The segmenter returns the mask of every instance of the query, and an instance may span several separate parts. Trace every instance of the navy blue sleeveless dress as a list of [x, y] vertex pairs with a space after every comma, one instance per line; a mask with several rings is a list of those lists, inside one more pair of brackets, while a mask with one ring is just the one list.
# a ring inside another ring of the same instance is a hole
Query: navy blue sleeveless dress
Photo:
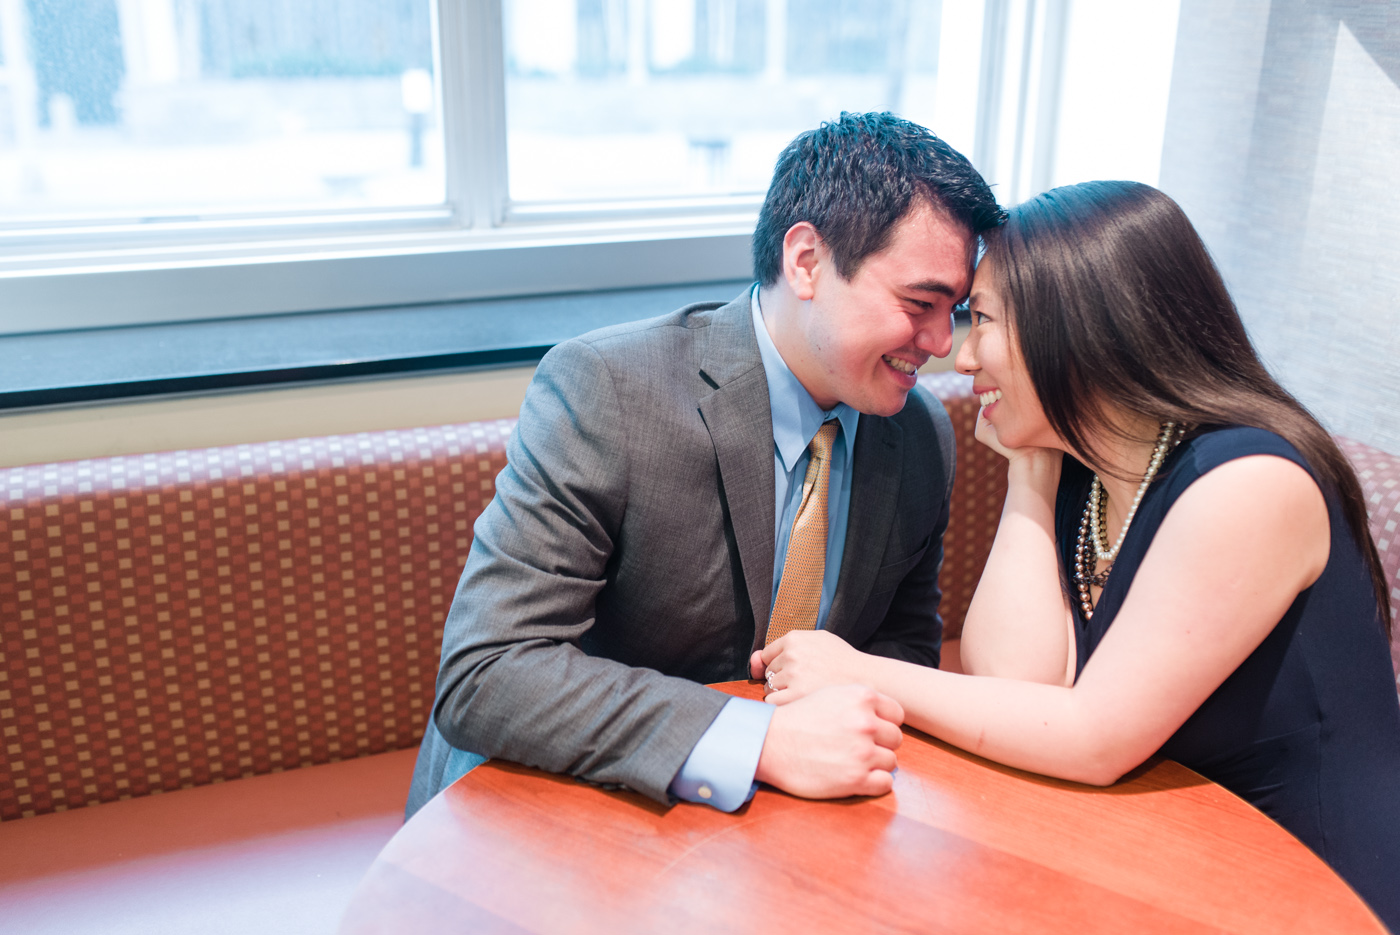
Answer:
[[[1325, 860], [1361, 895], [1391, 930], [1400, 933], [1400, 714], [1395, 679], [1368, 569], [1332, 494], [1327, 498], [1331, 529], [1330, 559], [1317, 582], [1300, 594], [1267, 638], [1169, 739], [1159, 752], [1220, 784], [1265, 812]], [[1256, 454], [1278, 455], [1312, 471], [1294, 447], [1276, 434], [1254, 428], [1230, 427], [1209, 431], [1183, 442], [1171, 453], [1143, 499], [1090, 621], [1082, 619], [1073, 580], [1065, 579], [1076, 617], [1078, 671], [1082, 671], [1120, 608], [1139, 565], [1169, 508], [1191, 483], [1211, 469], [1233, 459]], [[1073, 551], [1092, 475], [1082, 464], [1066, 455], [1056, 505], [1056, 531], [1064, 569], [1073, 569]]]

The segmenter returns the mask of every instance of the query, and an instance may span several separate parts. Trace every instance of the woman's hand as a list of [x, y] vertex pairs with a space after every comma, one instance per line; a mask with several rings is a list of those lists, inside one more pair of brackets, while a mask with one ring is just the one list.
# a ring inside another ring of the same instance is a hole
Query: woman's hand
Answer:
[[1008, 460], [1010, 465], [1009, 482], [1013, 484], [1028, 482], [1043, 493], [1048, 490], [1053, 510], [1054, 492], [1058, 486], [1063, 454], [1059, 450], [1032, 446], [1008, 448], [1000, 442], [996, 429], [979, 409], [974, 434], [977, 440]]
[[1029, 462], [1041, 467], [1053, 464], [1058, 466], [1062, 452], [1053, 449], [1030, 446], [1009, 448], [1001, 443], [994, 425], [985, 417], [983, 409], [979, 409], [974, 432], [974, 438], [1011, 462]]
[[866, 656], [829, 631], [814, 630], [789, 633], [751, 656], [751, 676], [766, 680], [766, 701], [779, 705], [789, 703], [827, 686], [861, 683], [870, 684], [864, 673]]
[[984, 415], [985, 407], [979, 408], [974, 433], [975, 439], [1010, 461], [1015, 455], [1016, 450], [1003, 446], [998, 439], [996, 429]]

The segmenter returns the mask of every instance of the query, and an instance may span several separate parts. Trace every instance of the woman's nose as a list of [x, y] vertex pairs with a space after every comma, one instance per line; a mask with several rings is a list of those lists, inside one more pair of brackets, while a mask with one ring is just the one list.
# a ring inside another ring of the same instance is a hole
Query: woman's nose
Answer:
[[965, 375], [971, 375], [980, 369], [977, 362], [975, 346], [975, 331], [969, 331], [958, 351], [954, 362], [956, 371]]

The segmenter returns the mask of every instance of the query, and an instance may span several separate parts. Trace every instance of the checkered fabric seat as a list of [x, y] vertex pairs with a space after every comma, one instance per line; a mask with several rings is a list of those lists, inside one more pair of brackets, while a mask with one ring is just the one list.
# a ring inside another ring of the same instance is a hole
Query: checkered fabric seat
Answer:
[[[0, 772], [0, 821], [416, 746], [431, 703], [443, 619], [471, 542], [472, 524], [492, 495], [513, 419], [458, 425], [0, 469], [0, 737], [6, 754]], [[948, 406], [958, 435], [959, 463], [943, 573], [948, 638], [956, 638], [994, 533], [1006, 482], [1000, 458], [971, 439], [977, 409], [968, 378], [947, 374], [921, 378]]]
[[1400, 458], [1347, 438], [1338, 437], [1337, 441], [1357, 472], [1366, 502], [1371, 533], [1376, 543], [1390, 591], [1391, 614], [1398, 624], [1392, 630], [1391, 647], [1392, 662], [1397, 674], [1397, 691], [1400, 691]]
[[471, 543], [473, 522], [492, 495], [512, 420], [32, 466], [0, 471], [0, 765], [0, 821], [414, 746], [421, 735], [433, 693], [443, 618]]
[[[416, 746], [431, 703], [443, 619], [471, 542], [472, 524], [492, 495], [513, 419], [0, 470], [0, 813], [1, 821]], [[956, 640], [995, 533], [1006, 486], [1004, 461], [972, 438], [978, 407], [968, 378], [950, 373], [920, 377], [948, 408], [958, 443], [958, 465], [942, 575], [945, 637]], [[1341, 438], [1362, 479], [1373, 526], [1400, 617], [1400, 459]], [[1391, 649], [1400, 671], [1399, 638]]]
[[1007, 489], [1006, 462], [1001, 456], [975, 440], [974, 433], [979, 404], [971, 389], [973, 379], [953, 372], [922, 375], [919, 381], [944, 404], [953, 425], [957, 449], [954, 486], [948, 527], [944, 541], [944, 562], [940, 577], [943, 594], [940, 609], [944, 624], [944, 641], [959, 640], [965, 616], [993, 543]]

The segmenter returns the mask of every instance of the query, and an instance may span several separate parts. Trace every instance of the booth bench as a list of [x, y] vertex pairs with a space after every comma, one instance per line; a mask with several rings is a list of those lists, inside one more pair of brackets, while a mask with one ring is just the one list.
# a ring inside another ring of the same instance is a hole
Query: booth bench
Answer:
[[[400, 823], [417, 745], [431, 706], [444, 618], [472, 540], [472, 524], [492, 495], [513, 419], [0, 469], [0, 905], [0, 929], [23, 931], [332, 931], [357, 880]], [[920, 378], [949, 409], [958, 438], [957, 478], [942, 575], [948, 667], [956, 667], [960, 624], [991, 544], [1005, 490], [1004, 463], [972, 438], [977, 408], [968, 378], [943, 373]], [[1389, 577], [1400, 571], [1400, 460], [1352, 442], [1342, 442], [1362, 478]]]

